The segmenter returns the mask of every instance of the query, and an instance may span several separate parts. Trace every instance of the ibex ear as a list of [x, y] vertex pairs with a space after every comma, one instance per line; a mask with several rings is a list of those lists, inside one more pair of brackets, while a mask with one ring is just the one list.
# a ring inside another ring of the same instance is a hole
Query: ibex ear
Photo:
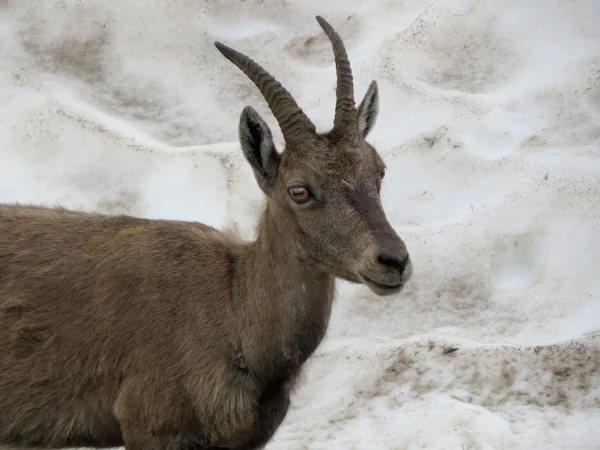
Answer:
[[366, 137], [373, 127], [376, 121], [379, 110], [378, 88], [375, 80], [373, 80], [370, 85], [358, 109], [358, 120], [359, 130], [363, 137]]
[[241, 114], [239, 126], [239, 138], [244, 155], [251, 166], [259, 186], [263, 191], [268, 194], [272, 187], [277, 174], [280, 158], [280, 156], [275, 148], [271, 131], [266, 123], [252, 107], [248, 106], [244, 108]]

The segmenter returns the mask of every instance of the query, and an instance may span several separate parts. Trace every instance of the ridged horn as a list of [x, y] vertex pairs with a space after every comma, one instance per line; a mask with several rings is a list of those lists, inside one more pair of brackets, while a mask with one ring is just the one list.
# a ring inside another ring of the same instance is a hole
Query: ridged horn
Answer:
[[347, 126], [357, 126], [357, 115], [355, 103], [352, 71], [345, 47], [341, 38], [335, 30], [325, 19], [320, 16], [316, 16], [317, 21], [331, 42], [335, 59], [337, 80], [336, 95], [336, 104], [334, 122], [334, 129], [342, 129]]
[[243, 71], [260, 90], [274, 116], [278, 122], [284, 138], [287, 143], [316, 134], [316, 130], [315, 126], [298, 105], [290, 93], [271, 75], [257, 63], [247, 56], [217, 41], [213, 43], [219, 51], [230, 61]]

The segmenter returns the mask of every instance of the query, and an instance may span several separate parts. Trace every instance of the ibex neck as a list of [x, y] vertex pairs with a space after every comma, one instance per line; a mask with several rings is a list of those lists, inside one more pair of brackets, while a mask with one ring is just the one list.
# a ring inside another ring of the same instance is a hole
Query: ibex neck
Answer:
[[300, 259], [297, 254], [293, 224], [287, 224], [284, 218], [277, 216], [273, 206], [267, 205], [258, 224], [257, 230], [256, 251], [264, 261], [268, 261], [269, 271], [266, 275], [273, 279], [274, 284], [278, 285], [285, 297], [281, 301], [312, 301], [316, 295], [325, 299], [330, 295], [331, 285], [335, 279], [330, 275]]
[[297, 257], [295, 246], [293, 230], [273, 214], [272, 207], [267, 206], [259, 222], [257, 239], [251, 246], [251, 256], [248, 262], [255, 266], [247, 268], [255, 271], [250, 289], [254, 311], [259, 322], [256, 323], [263, 337], [271, 342], [265, 343], [264, 348], [281, 358], [283, 364], [301, 364], [309, 357], [324, 337], [329, 321], [334, 290], [334, 278], [318, 269], [305, 263]]

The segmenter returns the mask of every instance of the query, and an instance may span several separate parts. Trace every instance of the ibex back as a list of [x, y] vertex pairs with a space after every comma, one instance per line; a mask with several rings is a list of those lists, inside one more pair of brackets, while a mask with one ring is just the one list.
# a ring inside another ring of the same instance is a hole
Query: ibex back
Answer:
[[247, 106], [240, 115], [239, 132], [241, 147], [267, 200], [252, 243], [199, 223], [104, 215], [27, 205], [0, 205], [0, 446], [49, 448], [125, 446], [127, 450], [172, 450], [220, 448], [261, 449], [272, 437], [286, 416], [294, 383], [303, 365], [324, 338], [330, 317], [335, 277], [364, 284], [380, 296], [399, 292], [413, 272], [407, 248], [386, 219], [379, 196], [384, 170], [383, 160], [365, 138], [374, 125], [378, 110], [378, 87], [373, 81], [357, 109], [355, 105], [351, 68], [341, 38], [324, 19], [316, 18], [333, 45], [337, 75], [337, 98], [333, 129], [321, 135], [293, 98], [269, 73], [248, 57], [216, 41], [216, 48], [254, 82], [265, 98], [283, 133], [286, 148], [280, 153], [275, 149], [270, 129], [253, 108]]

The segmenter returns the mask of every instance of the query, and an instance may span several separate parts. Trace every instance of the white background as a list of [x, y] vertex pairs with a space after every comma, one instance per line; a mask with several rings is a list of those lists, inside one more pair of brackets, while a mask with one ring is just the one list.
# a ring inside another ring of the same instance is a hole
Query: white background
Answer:
[[74, 209], [148, 217], [199, 220], [221, 228], [235, 222], [249, 239], [263, 199], [237, 144], [238, 114], [249, 103], [265, 117], [281, 145], [281, 134], [257, 88], [212, 46], [217, 39], [255, 58], [290, 90], [321, 132], [330, 128], [333, 119], [335, 76], [331, 46], [313, 16], [322, 14], [343, 37], [354, 69], [357, 103], [373, 78], [379, 82], [382, 112], [370, 138], [389, 166], [382, 193], [388, 217], [409, 248], [414, 264], [414, 277], [404, 293], [380, 299], [363, 287], [340, 282], [329, 334], [308, 365], [305, 378], [287, 418], [268, 449], [600, 449], [600, 336], [600, 246], [600, 1], [505, 0], [374, 1], [318, 0], [296, 1], [274, 0], [106, 0], [102, 1], [0, 0], [0, 200], [63, 206]]

